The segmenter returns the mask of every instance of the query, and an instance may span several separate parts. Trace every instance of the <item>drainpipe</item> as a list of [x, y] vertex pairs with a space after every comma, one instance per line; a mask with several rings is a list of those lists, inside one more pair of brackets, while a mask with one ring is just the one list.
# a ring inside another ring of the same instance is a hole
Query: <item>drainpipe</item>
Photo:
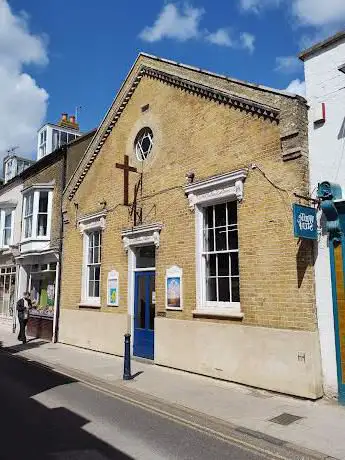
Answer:
[[53, 341], [54, 343], [58, 342], [59, 332], [60, 305], [61, 288], [62, 266], [63, 239], [63, 234], [64, 230], [63, 225], [63, 215], [62, 211], [63, 203], [63, 192], [65, 188], [66, 184], [67, 155], [67, 147], [63, 145], [62, 149], [63, 153], [63, 162], [61, 176], [61, 188], [60, 211], [60, 224], [59, 241], [59, 245], [58, 256], [59, 258], [57, 266], [57, 292], [55, 310], [55, 325], [53, 333]]

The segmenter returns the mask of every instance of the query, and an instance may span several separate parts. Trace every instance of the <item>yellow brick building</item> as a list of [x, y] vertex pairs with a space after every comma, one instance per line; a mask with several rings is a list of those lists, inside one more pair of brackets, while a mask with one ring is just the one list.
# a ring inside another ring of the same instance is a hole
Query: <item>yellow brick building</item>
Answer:
[[[307, 141], [307, 107], [304, 99], [275, 90], [231, 79], [187, 66], [141, 54], [137, 59], [65, 190], [63, 207], [64, 219], [63, 268], [61, 287], [60, 341], [119, 355], [123, 355], [123, 338], [126, 331], [132, 334], [133, 355], [153, 359], [155, 363], [250, 385], [312, 398], [322, 396], [319, 344], [316, 326], [313, 275], [313, 246], [308, 242], [300, 243], [293, 237], [291, 204], [296, 200], [293, 193], [308, 194]], [[126, 202], [125, 178], [126, 160], [129, 166], [128, 206]]]

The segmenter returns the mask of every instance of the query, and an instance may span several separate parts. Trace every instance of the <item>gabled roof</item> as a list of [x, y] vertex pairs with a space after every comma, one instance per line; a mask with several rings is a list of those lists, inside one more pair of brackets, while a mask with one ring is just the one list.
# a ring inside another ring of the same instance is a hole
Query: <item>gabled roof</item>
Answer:
[[116, 96], [79, 164], [66, 187], [65, 193], [71, 201], [110, 133], [117, 122], [140, 82], [144, 76], [161, 81], [180, 88], [187, 92], [248, 112], [270, 120], [278, 122], [279, 118], [279, 99], [284, 98], [292, 98], [305, 101], [301, 97], [290, 93], [234, 79], [221, 75], [146, 54], [141, 53], [137, 58]]

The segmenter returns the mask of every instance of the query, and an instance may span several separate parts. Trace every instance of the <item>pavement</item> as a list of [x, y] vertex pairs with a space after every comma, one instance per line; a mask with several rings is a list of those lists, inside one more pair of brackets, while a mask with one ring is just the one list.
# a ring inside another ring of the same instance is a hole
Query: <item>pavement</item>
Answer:
[[[0, 325], [0, 338], [2, 349], [14, 356], [45, 366], [77, 381], [86, 383], [90, 388], [101, 389], [104, 394], [114, 395], [126, 402], [134, 401], [139, 406], [147, 410], [155, 406], [155, 411], [163, 415], [169, 413], [170, 418], [181, 419], [181, 412], [184, 411], [184, 420], [193, 420], [199, 417], [205, 429], [211, 432], [223, 433], [223, 438], [229, 437], [229, 427], [235, 427], [236, 432], [258, 440], [265, 445], [263, 449], [267, 448], [267, 444], [284, 449], [300, 448], [305, 456], [282, 455], [275, 458], [325, 458], [345, 459], [345, 408], [334, 402], [325, 400], [313, 401], [303, 400], [188, 373], [151, 364], [132, 360], [132, 373], [135, 377], [128, 381], [122, 381], [123, 365], [123, 358], [61, 344], [49, 343], [38, 339], [30, 341], [25, 345], [18, 344], [16, 337], [7, 327]], [[271, 420], [283, 414], [289, 414], [297, 419], [284, 426]], [[217, 454], [214, 458], [232, 458]], [[173, 457], [177, 458], [195, 458], [193, 457]], [[180, 412], [174, 414], [178, 408]]]

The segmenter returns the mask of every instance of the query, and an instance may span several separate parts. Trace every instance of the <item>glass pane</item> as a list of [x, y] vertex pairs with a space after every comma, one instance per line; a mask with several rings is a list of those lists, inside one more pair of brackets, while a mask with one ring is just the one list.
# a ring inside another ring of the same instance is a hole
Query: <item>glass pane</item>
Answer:
[[38, 232], [38, 236], [46, 236], [47, 234], [47, 214], [39, 214], [38, 217], [38, 226], [37, 230]]
[[235, 201], [227, 203], [228, 211], [228, 225], [232, 225], [237, 224], [237, 203], [238, 202]]
[[95, 266], [94, 269], [94, 278], [96, 281], [100, 281], [100, 266], [98, 265], [99, 266]]
[[31, 237], [32, 231], [32, 217], [29, 217], [25, 219], [25, 228], [24, 235], [25, 233], [25, 238], [27, 238]]
[[225, 302], [229, 302], [230, 300], [230, 295], [229, 278], [227, 277], [223, 278], [218, 278], [218, 285], [219, 301]]
[[8, 246], [10, 244], [11, 240], [11, 229], [5, 229], [4, 232], [4, 245]]
[[136, 252], [136, 268], [146, 268], [155, 267], [155, 247], [153, 246], [142, 246], [144, 247], [139, 247]]
[[95, 268], [94, 266], [90, 266], [88, 267], [89, 271], [89, 280], [94, 281], [95, 279]]
[[206, 229], [204, 237], [205, 239], [204, 245], [205, 243], [205, 251], [210, 252], [214, 251], [214, 230], [210, 229], [212, 230], [207, 230]]
[[233, 230], [228, 232], [228, 241], [229, 249], [238, 249], [238, 234], [237, 230]]
[[98, 231], [94, 232], [93, 233], [93, 242], [94, 246], [100, 246], [100, 232]]
[[88, 296], [90, 297], [94, 297], [94, 281], [89, 280], [89, 289]]
[[49, 268], [50, 270], [55, 271], [57, 266], [57, 263], [55, 262], [51, 263], [50, 262]]
[[215, 226], [222, 226], [226, 225], [226, 205], [224, 204], [220, 204], [215, 206]]
[[239, 283], [239, 279], [238, 277], [235, 277], [231, 278], [232, 297], [232, 301], [235, 302], [239, 302], [240, 300]]
[[60, 143], [60, 145], [63, 145], [67, 143], [67, 133], [65, 132], [61, 132]]
[[218, 254], [218, 276], [229, 276], [229, 254], [227, 253], [225, 254]]
[[212, 228], [213, 226], [213, 206], [211, 206], [206, 208], [205, 217], [205, 223], [207, 228]]
[[94, 260], [94, 256], [93, 258], [94, 251], [92, 246], [90, 246], [89, 249], [88, 258], [88, 262], [89, 264], [93, 264], [95, 262], [93, 262]]
[[137, 310], [136, 323], [138, 328], [144, 329], [145, 327], [145, 308], [146, 304], [145, 297], [145, 279], [142, 275], [138, 280], [137, 302]]
[[99, 281], [95, 281], [94, 284], [95, 285], [94, 290], [94, 297], [100, 297], [100, 283]]
[[53, 151], [59, 147], [59, 131], [55, 129], [53, 129], [52, 140], [52, 145]]
[[27, 195], [25, 201], [25, 214], [26, 216], [32, 214], [33, 210], [33, 194], [29, 194], [31, 195]]
[[226, 227], [222, 227], [215, 229], [216, 241], [216, 250], [218, 251], [227, 249], [226, 238]]
[[44, 191], [41, 191], [39, 197], [39, 212], [43, 213], [47, 213], [48, 211], [48, 192]]
[[216, 288], [216, 278], [207, 278], [206, 281], [206, 293], [207, 297], [206, 297], [208, 301], [217, 301]]
[[11, 228], [12, 213], [11, 212], [7, 214], [5, 214], [5, 228]]
[[206, 276], [216, 276], [216, 257], [218, 257], [214, 254], [209, 254], [211, 255], [206, 256]]
[[155, 308], [155, 298], [154, 300], [155, 292], [155, 276], [150, 276], [149, 279], [149, 294], [150, 310], [149, 315], [150, 313], [149, 324], [149, 329], [154, 330], [154, 326]]
[[230, 258], [231, 256], [231, 275], [239, 275], [239, 264], [238, 253], [231, 253]]
[[75, 135], [73, 134], [68, 134], [68, 142], [70, 142], [74, 140], [75, 139]]
[[99, 261], [99, 251], [100, 253], [99, 249], [100, 249], [98, 246], [94, 248], [93, 253], [93, 263], [98, 263]]

